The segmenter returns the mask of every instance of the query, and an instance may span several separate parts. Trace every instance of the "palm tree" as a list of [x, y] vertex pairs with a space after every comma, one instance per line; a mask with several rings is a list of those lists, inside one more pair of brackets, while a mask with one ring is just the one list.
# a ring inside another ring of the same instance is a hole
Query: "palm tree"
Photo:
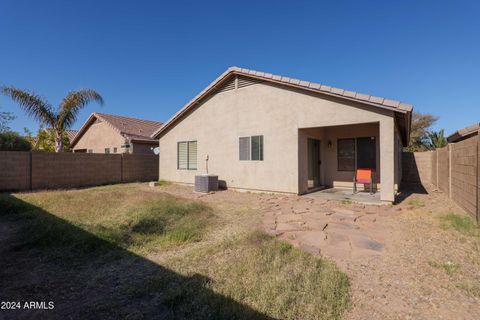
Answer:
[[428, 145], [429, 149], [433, 149], [442, 148], [446, 146], [447, 146], [448, 142], [444, 135], [444, 131], [443, 129], [437, 132], [433, 131], [427, 133], [428, 137]]
[[0, 87], [0, 92], [8, 96], [18, 103], [23, 110], [30, 116], [41, 123], [49, 126], [53, 129], [55, 142], [55, 152], [63, 152], [63, 142], [62, 138], [65, 130], [70, 128], [76, 120], [80, 110], [93, 100], [103, 106], [103, 99], [99, 93], [91, 89], [83, 89], [76, 91], [72, 91], [65, 96], [61, 102], [57, 110], [54, 110], [49, 102], [34, 93], [25, 91], [12, 87]]

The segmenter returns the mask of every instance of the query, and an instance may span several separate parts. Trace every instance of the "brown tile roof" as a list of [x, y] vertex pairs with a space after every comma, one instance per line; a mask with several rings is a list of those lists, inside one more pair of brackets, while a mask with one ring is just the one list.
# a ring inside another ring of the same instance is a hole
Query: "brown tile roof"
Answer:
[[150, 141], [154, 142], [157, 141], [150, 136], [164, 124], [161, 122], [134, 118], [122, 116], [101, 113], [93, 112], [77, 134], [72, 142], [72, 146], [77, 143], [79, 139], [93, 122], [98, 119], [107, 123], [114, 129], [127, 139], [141, 141]]
[[[382, 108], [391, 110], [402, 113], [411, 113], [413, 109], [413, 105], [398, 101], [356, 92], [346, 90], [316, 83], [263, 72], [236, 67], [230, 67], [214, 81], [189, 102], [170, 119], [162, 127], [152, 134], [152, 137], [157, 138], [165, 130], [166, 130], [182, 116], [187, 111], [191, 108], [203, 98], [214, 91], [225, 80], [233, 74], [240, 75], [271, 82], [316, 92], [327, 95], [334, 96]], [[409, 124], [407, 124], [407, 137], [409, 130]], [[410, 122], [410, 116], [408, 116], [406, 121]]]
[[456, 142], [462, 140], [462, 139], [478, 133], [480, 129], [480, 123], [476, 123], [476, 124], [469, 126], [466, 127], [458, 130], [449, 136], [447, 137], [447, 141], [453, 143], [451, 142]]
[[78, 130], [65, 130], [65, 134], [66, 133], [69, 140], [69, 141], [73, 141], [74, 138], [78, 132]]

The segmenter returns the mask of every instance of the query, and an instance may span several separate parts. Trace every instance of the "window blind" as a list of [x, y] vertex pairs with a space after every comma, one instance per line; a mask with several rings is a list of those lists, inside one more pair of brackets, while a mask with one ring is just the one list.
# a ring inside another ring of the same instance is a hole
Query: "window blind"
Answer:
[[188, 143], [188, 169], [192, 170], [196, 170], [197, 168], [197, 141], [191, 141], [189, 142]]
[[186, 142], [178, 142], [177, 147], [177, 168], [180, 169], [187, 169], [188, 161], [188, 143]]
[[240, 137], [239, 140], [239, 160], [250, 160], [250, 137]]
[[261, 134], [260, 136], [242, 137], [239, 138], [239, 160], [246, 160], [263, 161], [263, 137]]
[[251, 139], [251, 160], [263, 160], [263, 136], [252, 136]]

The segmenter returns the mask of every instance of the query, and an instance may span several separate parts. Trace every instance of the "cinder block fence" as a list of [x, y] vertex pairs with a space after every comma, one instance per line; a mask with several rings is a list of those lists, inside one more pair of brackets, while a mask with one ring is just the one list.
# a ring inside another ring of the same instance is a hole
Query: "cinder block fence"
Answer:
[[479, 154], [479, 136], [477, 135], [459, 142], [451, 143], [446, 147], [433, 151], [413, 153], [404, 153], [403, 162], [404, 174], [403, 172], [404, 181], [409, 182], [418, 182], [431, 184], [443, 192], [447, 195], [479, 221], [480, 217], [479, 212], [480, 205], [479, 192], [480, 185], [479, 166], [480, 155]]
[[159, 174], [158, 156], [154, 155], [128, 154], [97, 154], [33, 152], [0, 151], [0, 191], [15, 191], [45, 189], [69, 188], [100, 185], [123, 182], [144, 181], [158, 180]]

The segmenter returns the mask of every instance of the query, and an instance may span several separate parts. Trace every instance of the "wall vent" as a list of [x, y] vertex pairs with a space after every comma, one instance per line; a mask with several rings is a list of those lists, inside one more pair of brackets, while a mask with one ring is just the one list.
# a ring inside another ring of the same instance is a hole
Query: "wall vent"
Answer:
[[261, 80], [244, 76], [234, 76], [227, 80], [222, 86], [217, 89], [215, 93], [218, 93], [227, 91], [234, 90], [237, 84], [237, 88], [241, 88], [256, 84], [263, 82], [263, 80]]
[[263, 82], [263, 81], [258, 79], [242, 76], [238, 76], [238, 88], [240, 88], [256, 84]]
[[235, 89], [235, 77], [232, 77], [226, 81], [217, 91], [216, 93], [218, 93], [233, 90]]

